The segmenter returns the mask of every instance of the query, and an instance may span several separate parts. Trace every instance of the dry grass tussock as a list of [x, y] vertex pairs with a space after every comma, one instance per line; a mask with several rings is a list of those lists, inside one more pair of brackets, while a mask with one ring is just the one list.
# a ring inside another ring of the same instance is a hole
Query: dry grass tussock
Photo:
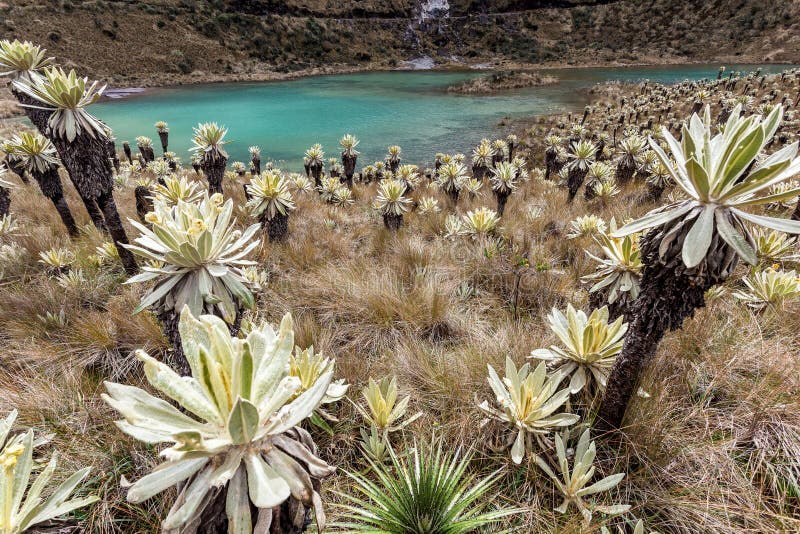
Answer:
[[[492, 397], [486, 379], [486, 364], [501, 368], [507, 355], [520, 365], [531, 350], [557, 342], [543, 319], [552, 307], [586, 307], [588, 293], [579, 278], [595, 270], [583, 250], [598, 251], [591, 238], [567, 239], [570, 220], [587, 213], [619, 220], [646, 212], [653, 204], [634, 205], [643, 185], [635, 181], [606, 204], [581, 199], [565, 205], [566, 192], [555, 184], [533, 177], [512, 194], [500, 227], [507, 244], [495, 250], [493, 240], [443, 236], [447, 197], [421, 183], [412, 197], [435, 196], [444, 213], [409, 213], [399, 233], [388, 232], [371, 206], [376, 185], [356, 184], [353, 205], [336, 207], [321, 203], [315, 193], [294, 193], [298, 208], [290, 217], [288, 241], [283, 244], [263, 243], [255, 255], [266, 277], [249, 318], [276, 321], [288, 310], [296, 317], [296, 342], [336, 358], [337, 376], [352, 384], [349, 400], [361, 403], [360, 389], [370, 378], [396, 374], [403, 395], [412, 395], [409, 412], [423, 415], [394, 439], [397, 445], [438, 433], [454, 446], [465, 443], [476, 450], [474, 470], [486, 473], [505, 466], [496, 502], [525, 508], [508, 522], [526, 532], [581, 532], [598, 528], [605, 519], [598, 513], [588, 530], [572, 508], [565, 516], [551, 511], [561, 501], [550, 482], [531, 460], [515, 467], [509, 460], [507, 446], [514, 437], [494, 423], [485, 424], [475, 402]], [[648, 528], [664, 532], [787, 532], [800, 530], [800, 428], [799, 308], [793, 303], [756, 314], [732, 298], [729, 290], [664, 340], [643, 387], [651, 397], [636, 400], [623, 443], [598, 442], [600, 473], [628, 472], [624, 482], [600, 499], [634, 506], [627, 517], [644, 518]], [[137, 479], [155, 465], [155, 450], [130, 441], [111, 424], [116, 415], [97, 398], [103, 380], [111, 377], [142, 386], [144, 379], [130, 352], [139, 346], [158, 356], [167, 348], [156, 319], [148, 312], [130, 316], [144, 287], [123, 285], [125, 277], [117, 263], [99, 258], [97, 249], [107, 239], [93, 230], [70, 185], [68, 201], [85, 229], [79, 238], [70, 242], [50, 204], [36, 189], [15, 179], [11, 211], [20, 228], [1, 243], [22, 250], [16, 261], [4, 258], [0, 297], [0, 414], [18, 407], [22, 423], [51, 434], [66, 467], [95, 466], [88, 490], [100, 494], [100, 503], [77, 517], [87, 532], [155, 532], [170, 494], [134, 506], [126, 503], [119, 481]], [[324, 459], [345, 470], [365, 468], [358, 444], [362, 420], [349, 401], [328, 407], [337, 418], [330, 433], [311, 427]], [[81, 272], [80, 279], [69, 281], [38, 261], [40, 252], [66, 247], [72, 259], [64, 272]], [[123, 218], [135, 216], [132, 178], [115, 192]], [[456, 212], [496, 203], [486, 185], [475, 199], [464, 198]], [[337, 499], [332, 490], [347, 490], [350, 482], [338, 474], [325, 486], [328, 503]], [[229, 174], [225, 192], [241, 203], [241, 185]], [[520, 271], [512, 268], [512, 258], [526, 253], [531, 267]], [[742, 269], [727, 285], [739, 286]], [[241, 211], [238, 225], [249, 224]]]

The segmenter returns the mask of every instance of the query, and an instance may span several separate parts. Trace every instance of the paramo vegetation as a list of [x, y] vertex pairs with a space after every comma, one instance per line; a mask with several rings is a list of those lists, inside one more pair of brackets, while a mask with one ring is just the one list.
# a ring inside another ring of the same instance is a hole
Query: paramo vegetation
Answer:
[[775, 532], [800, 530], [800, 408], [797, 358], [800, 162], [798, 146], [800, 74], [720, 73], [716, 79], [668, 86], [611, 84], [597, 89], [583, 114], [543, 117], [495, 140], [485, 139], [469, 154], [432, 154], [429, 168], [405, 161], [401, 146], [391, 145], [383, 162], [359, 162], [358, 138], [345, 132], [338, 147], [310, 146], [301, 173], [285, 172], [269, 160], [268, 147], [250, 146], [250, 162], [228, 161], [228, 129], [199, 117], [189, 162], [170, 152], [168, 123], [118, 146], [111, 130], [90, 112], [105, 87], [57, 65], [34, 43], [1, 41], [0, 68], [31, 124], [3, 128], [0, 200], [0, 534], [69, 526], [89, 532], [243, 533], [348, 532], [420, 533], [497, 532]]

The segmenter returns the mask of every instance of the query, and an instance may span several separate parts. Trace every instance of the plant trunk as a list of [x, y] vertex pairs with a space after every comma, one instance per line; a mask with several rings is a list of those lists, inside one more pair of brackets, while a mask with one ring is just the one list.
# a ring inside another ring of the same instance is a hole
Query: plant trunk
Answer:
[[41, 134], [50, 139], [53, 143], [69, 176], [80, 196], [95, 226], [103, 232], [107, 231], [107, 226], [95, 200], [102, 190], [112, 191], [113, 185], [113, 173], [111, 169], [111, 162], [106, 157], [107, 149], [105, 145], [105, 140], [92, 138], [84, 134], [77, 137], [73, 143], [50, 134], [48, 123], [53, 111], [27, 107], [26, 105], [38, 106], [40, 103], [27, 95], [12, 89], [12, 92], [23, 106], [26, 116], [34, 124]]
[[168, 151], [168, 146], [169, 132], [158, 132], [162, 148], [162, 152], [165, 153]]
[[103, 216], [105, 223], [119, 253], [120, 258], [127, 273], [131, 275], [137, 272], [138, 268], [133, 254], [122, 245], [128, 244], [128, 239], [118, 213], [113, 196], [113, 171], [111, 161], [107, 156], [106, 138], [92, 137], [84, 131], [71, 142], [55, 135], [51, 139], [59, 154], [62, 162], [82, 198], [95, 200]]
[[285, 242], [288, 234], [288, 214], [284, 215], [277, 212], [272, 219], [268, 220], [262, 214], [262, 227], [266, 227], [269, 241], [278, 243]]
[[[268, 530], [256, 530], [265, 534], [299, 534], [306, 532], [311, 523], [310, 509], [294, 498], [290, 497], [287, 501], [264, 514], [259, 514], [260, 510], [251, 504], [250, 509], [251, 519], [254, 527], [261, 527], [265, 524], [258, 524], [258, 521], [263, 521], [271, 515]], [[199, 523], [198, 534], [220, 534], [228, 531], [228, 522], [226, 511], [227, 486], [218, 490], [210, 502], [203, 511]]]
[[309, 170], [314, 179], [316, 188], [322, 186], [321, 182], [322, 164], [313, 164], [308, 167]]
[[63, 195], [63, 189], [57, 167], [52, 167], [43, 173], [35, 169], [31, 173], [38, 184], [44, 196], [52, 201], [71, 237], [78, 236], [78, 230], [74, 219]]
[[568, 202], [571, 203], [574, 199], [583, 182], [588, 171], [588, 168], [582, 169], [575, 165], [569, 172], [567, 181], [568, 189]]
[[457, 206], [460, 194], [460, 191], [454, 187], [453, 189], [446, 192], [450, 199], [453, 207], [455, 208]]
[[254, 155], [251, 159], [251, 164], [252, 172], [253, 176], [259, 176], [261, 173], [261, 161], [260, 157]]
[[218, 193], [223, 194], [223, 181], [227, 159], [223, 157], [217, 158], [205, 158], [201, 164], [201, 167], [206, 176], [209, 186], [209, 191], [211, 194]]
[[348, 187], [352, 188], [353, 182], [353, 178], [355, 170], [357, 160], [357, 156], [355, 155], [348, 156], [343, 154], [342, 157], [342, 161], [346, 183]]
[[97, 229], [104, 233], [108, 233], [108, 229], [103, 214], [94, 198], [89, 198], [81, 196], [81, 199], [93, 223]]
[[97, 197], [97, 201], [98, 205], [102, 211], [111, 236], [117, 249], [121, 261], [125, 270], [128, 275], [135, 275], [138, 271], [138, 266], [132, 252], [125, 247], [129, 242], [117, 209], [115, 201], [110, 191]]
[[644, 197], [645, 201], [656, 202], [661, 198], [665, 189], [664, 185], [656, 185], [649, 182], [647, 184], [647, 189]]
[[120, 161], [117, 154], [115, 141], [113, 137], [109, 137], [107, 140], [106, 146], [109, 158], [111, 159], [115, 172], [119, 173], [120, 167]]
[[[602, 432], [620, 428], [629, 402], [637, 388], [639, 380], [665, 333], [680, 328], [686, 318], [693, 316], [695, 310], [705, 305], [705, 292], [713, 286], [726, 280], [738, 264], [738, 256], [715, 232], [705, 260], [695, 268], [687, 269], [682, 260], [681, 251], [688, 228], [696, 219], [688, 221], [680, 220], [652, 230], [641, 239], [642, 257], [644, 266], [639, 297], [631, 306], [629, 327], [622, 351], [616, 360], [609, 377], [604, 398], [598, 414], [597, 427]], [[663, 256], [659, 256], [659, 248], [667, 239], [671, 239]], [[679, 233], [675, 239], [665, 238], [671, 231]]]
[[24, 167], [20, 161], [14, 158], [7, 154], [4, 160], [4, 162], [8, 169], [18, 176], [23, 183], [28, 184], [29, 180], [25, 173]]
[[472, 167], [473, 177], [481, 182], [485, 176], [487, 171], [487, 167], [483, 165], [473, 165]]
[[147, 187], [140, 185], [135, 188], [134, 192], [137, 215], [142, 223], [146, 225], [145, 217], [147, 213], [153, 210], [153, 204], [151, 198], [151, 192]]
[[516, 145], [512, 142], [508, 142], [507, 146], [508, 148], [508, 162], [509, 162], [513, 161], [513, 157], [515, 146]]
[[403, 220], [403, 215], [401, 215], [390, 213], [385, 213], [383, 217], [384, 224], [386, 228], [392, 231], [396, 231], [402, 226]]
[[0, 187], [0, 218], [7, 216], [9, 213], [11, 200], [10, 195], [9, 189], [5, 187]]
[[130, 148], [130, 146], [128, 142], [123, 142], [123, 151], [130, 165], [131, 164], [132, 166], [133, 161], [132, 156], [132, 152]]
[[618, 165], [615, 172], [615, 178], [618, 184], [625, 184], [631, 181], [636, 171], [636, 167], [635, 164], [627, 162], [624, 158]]
[[496, 191], [494, 192], [497, 202], [497, 211], [499, 216], [503, 216], [507, 201], [510, 195], [510, 192], [504, 192]]

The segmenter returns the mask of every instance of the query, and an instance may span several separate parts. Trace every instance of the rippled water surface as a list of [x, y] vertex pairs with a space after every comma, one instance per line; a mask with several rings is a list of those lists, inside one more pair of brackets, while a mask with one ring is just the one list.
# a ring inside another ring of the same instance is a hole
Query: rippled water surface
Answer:
[[[276, 160], [282, 167], [300, 170], [302, 154], [312, 143], [321, 142], [328, 156], [338, 157], [338, 139], [345, 133], [353, 133], [361, 140], [359, 166], [383, 158], [389, 144], [401, 145], [406, 162], [430, 163], [435, 152], [467, 152], [483, 137], [492, 136], [502, 118], [552, 113], [562, 110], [581, 110], [584, 102], [579, 90], [609, 80], [650, 80], [666, 83], [716, 77], [718, 65], [692, 65], [654, 67], [563, 69], [549, 71], [561, 80], [558, 84], [521, 90], [490, 96], [467, 96], [446, 92], [447, 87], [483, 73], [478, 72], [406, 71], [381, 72], [315, 77], [282, 82], [234, 83], [159, 89], [93, 106], [92, 111], [113, 128], [120, 144], [127, 139], [135, 150], [135, 136], [144, 135], [153, 138], [156, 147], [160, 147], [153, 124], [159, 120], [168, 121], [170, 128], [170, 147], [187, 163], [192, 129], [199, 121], [215, 121], [228, 127], [230, 161], [248, 161], [247, 148], [252, 145], [262, 146], [262, 160]], [[752, 71], [757, 65], [728, 66], [731, 70]], [[777, 72], [786, 67], [772, 65], [763, 67], [765, 72]]]

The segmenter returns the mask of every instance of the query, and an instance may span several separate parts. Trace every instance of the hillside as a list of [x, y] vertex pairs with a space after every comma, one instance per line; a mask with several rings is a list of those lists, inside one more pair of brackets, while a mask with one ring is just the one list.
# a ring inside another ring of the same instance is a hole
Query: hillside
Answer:
[[767, 10], [759, 0], [674, 2], [670, 0], [639, 1], [521, 0], [377, 0], [338, 2], [331, 0], [204, 0], [200, 1], [178, 0], [8, 0], [0, 3], [0, 31], [5, 36], [32, 40], [43, 44], [62, 61], [88, 73], [122, 84], [178, 83], [227, 79], [260, 78], [336, 70], [400, 66], [402, 61], [430, 55], [437, 63], [576, 64], [705, 61], [799, 61], [800, 53], [800, 3], [790, 0], [775, 0]]

